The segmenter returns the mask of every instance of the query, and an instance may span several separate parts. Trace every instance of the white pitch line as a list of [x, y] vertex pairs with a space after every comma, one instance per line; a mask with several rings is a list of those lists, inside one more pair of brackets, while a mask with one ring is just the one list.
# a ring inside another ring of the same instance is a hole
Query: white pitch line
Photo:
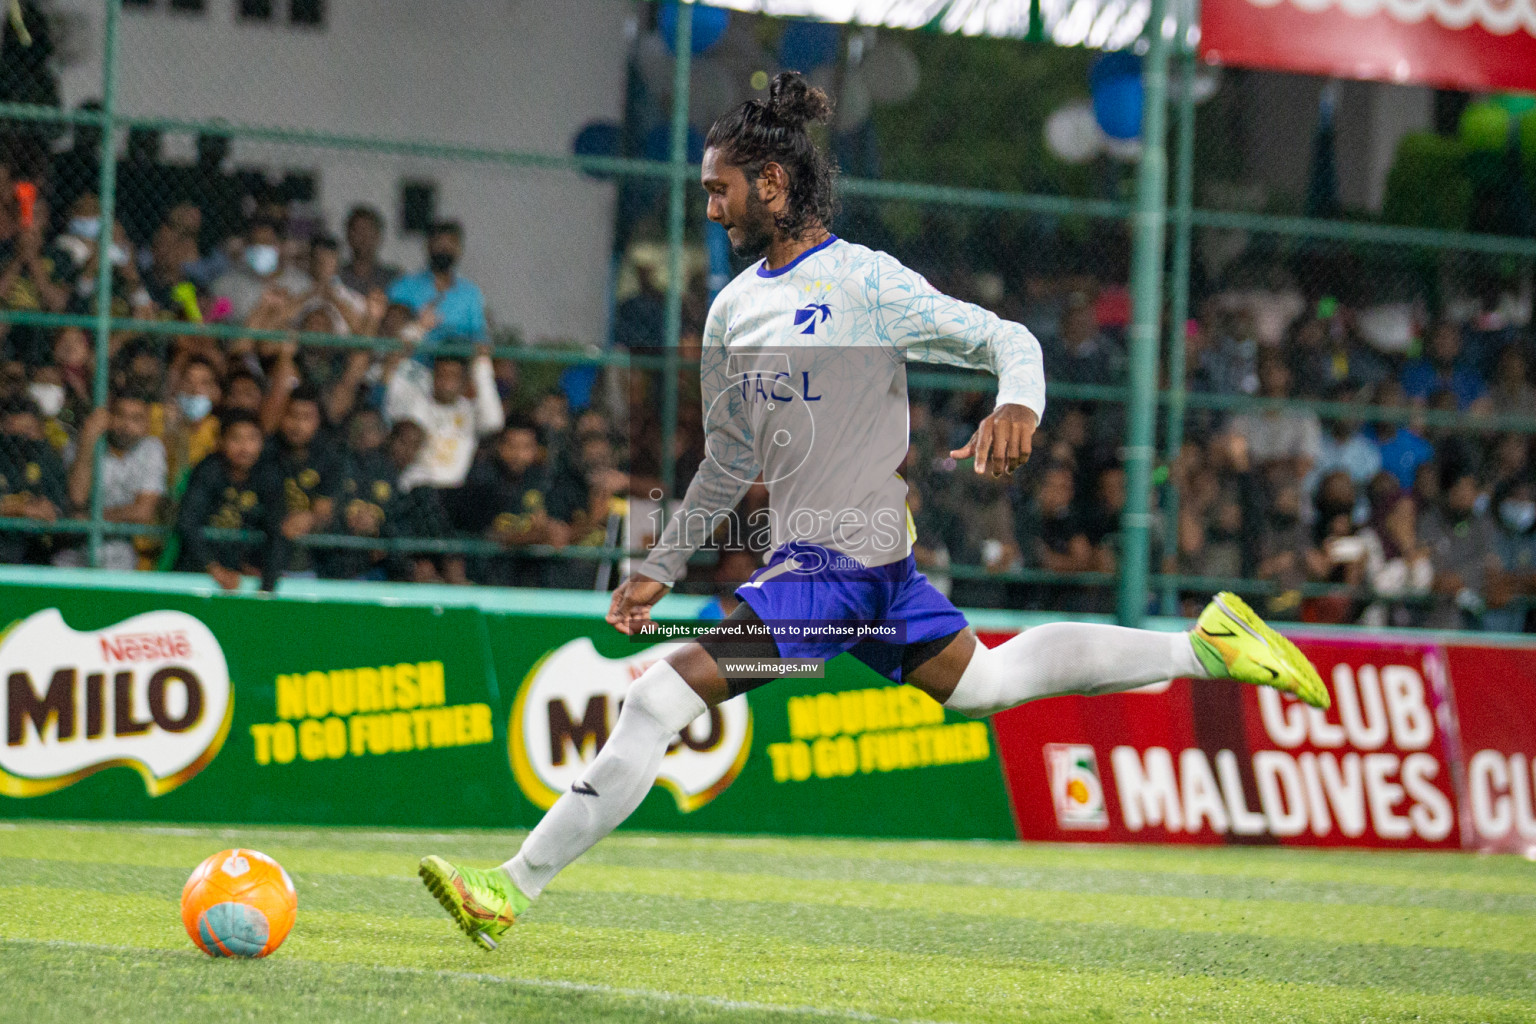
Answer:
[[[923, 1019], [886, 1017], [855, 1010], [843, 1010], [736, 1000], [710, 995], [618, 987], [597, 983], [587, 983], [550, 979], [508, 977], [488, 973], [396, 966], [374, 966], [375, 971], [464, 981], [507, 985], [544, 990], [604, 996], [612, 998], [705, 1006], [732, 1012], [766, 1012], [789, 1016], [858, 1021], [864, 1024], [950, 1024]], [[181, 953], [186, 951], [149, 947], [138, 947], [55, 939], [46, 940], [0, 937], [0, 945], [16, 944], [114, 952]], [[361, 964], [334, 964], [326, 962], [304, 960], [300, 962], [321, 967], [369, 967]]]

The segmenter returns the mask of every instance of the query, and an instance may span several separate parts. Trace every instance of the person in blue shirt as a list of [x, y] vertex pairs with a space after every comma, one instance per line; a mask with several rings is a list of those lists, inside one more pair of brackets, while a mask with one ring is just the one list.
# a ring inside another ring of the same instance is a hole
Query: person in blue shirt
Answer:
[[1424, 357], [1411, 361], [1402, 369], [1401, 382], [1403, 390], [1409, 398], [1425, 404], [1439, 391], [1448, 390], [1455, 394], [1459, 408], [1463, 411], [1486, 394], [1487, 388], [1482, 378], [1462, 353], [1462, 337], [1460, 328], [1454, 321], [1439, 321], [1431, 332]]
[[457, 221], [440, 221], [433, 224], [427, 235], [427, 270], [397, 279], [388, 291], [389, 302], [407, 305], [414, 313], [425, 314], [432, 325], [421, 345], [427, 348], [450, 341], [485, 342], [488, 338], [483, 294], [475, 283], [455, 273], [463, 248], [463, 228]]
[[[1379, 448], [1381, 469], [1395, 477], [1402, 488], [1412, 488], [1418, 468], [1434, 458], [1434, 450], [1431, 444], [1407, 427], [1397, 423], [1383, 421], [1370, 424], [1365, 435]], [[1393, 381], [1386, 381], [1377, 389], [1376, 400], [1378, 405], [1390, 408], [1403, 408], [1406, 404], [1402, 387]]]

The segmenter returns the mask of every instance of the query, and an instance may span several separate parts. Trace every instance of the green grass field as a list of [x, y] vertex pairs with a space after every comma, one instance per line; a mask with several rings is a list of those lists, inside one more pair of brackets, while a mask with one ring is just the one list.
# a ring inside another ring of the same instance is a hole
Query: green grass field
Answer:
[[[480, 952], [455, 929], [415, 877], [416, 860], [427, 851], [490, 865], [516, 847], [516, 834], [396, 832], [343, 829], [133, 827], [0, 823], [0, 1019], [7, 1022], [316, 1021], [800, 1021], [1360, 1021], [1525, 1022], [1536, 1020], [1536, 866], [1514, 858], [1239, 849], [1196, 850], [623, 835], [608, 840], [561, 876], [497, 953]], [[300, 893], [299, 921], [284, 947], [265, 961], [215, 961], [196, 951], [182, 930], [176, 905], [186, 875], [205, 855], [235, 844], [261, 849], [286, 865]]]

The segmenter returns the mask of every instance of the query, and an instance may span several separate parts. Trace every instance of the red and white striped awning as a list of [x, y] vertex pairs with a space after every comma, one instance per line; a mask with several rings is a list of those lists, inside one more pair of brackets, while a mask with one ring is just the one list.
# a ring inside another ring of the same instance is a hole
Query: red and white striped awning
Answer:
[[1362, 79], [1425, 84], [1471, 91], [1496, 90], [1536, 91], [1536, 0], [1202, 0], [1201, 51], [1205, 59], [1220, 63]]

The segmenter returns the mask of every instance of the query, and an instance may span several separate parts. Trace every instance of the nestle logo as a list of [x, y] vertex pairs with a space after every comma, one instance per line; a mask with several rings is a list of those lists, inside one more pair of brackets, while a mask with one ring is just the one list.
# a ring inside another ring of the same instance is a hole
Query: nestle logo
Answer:
[[188, 658], [192, 656], [192, 646], [186, 633], [181, 631], [166, 633], [136, 633], [101, 636], [99, 640], [103, 658], [108, 662], [135, 662], [176, 658]]

